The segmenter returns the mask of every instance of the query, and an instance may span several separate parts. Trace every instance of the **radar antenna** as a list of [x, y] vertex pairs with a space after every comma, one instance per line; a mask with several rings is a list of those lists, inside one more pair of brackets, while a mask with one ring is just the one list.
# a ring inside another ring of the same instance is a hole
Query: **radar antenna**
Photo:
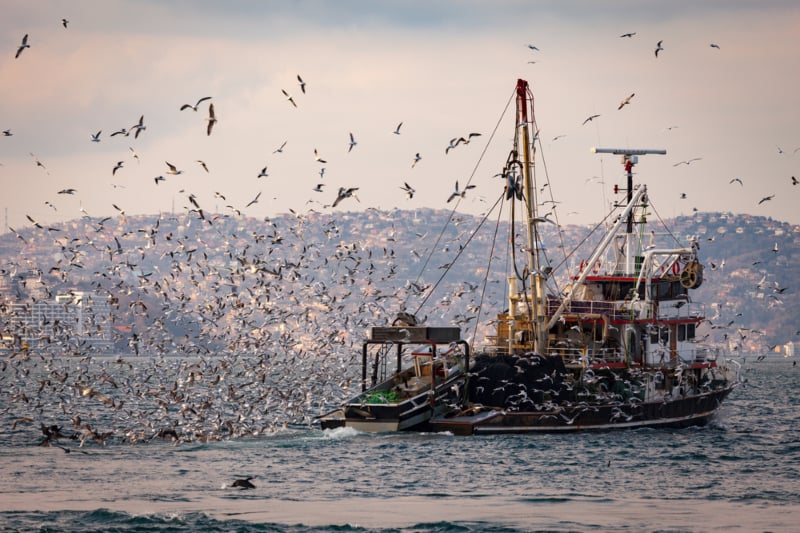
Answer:
[[[627, 177], [627, 202], [632, 201], [633, 191], [633, 174], [632, 170], [634, 165], [638, 164], [638, 156], [651, 154], [662, 155], [666, 154], [666, 149], [644, 149], [622, 148], [600, 148], [594, 147], [590, 149], [592, 153], [622, 155], [621, 161], [625, 169]], [[628, 214], [627, 225], [627, 234], [633, 233], [633, 213]], [[618, 192], [618, 187], [615, 185], [615, 192]]]

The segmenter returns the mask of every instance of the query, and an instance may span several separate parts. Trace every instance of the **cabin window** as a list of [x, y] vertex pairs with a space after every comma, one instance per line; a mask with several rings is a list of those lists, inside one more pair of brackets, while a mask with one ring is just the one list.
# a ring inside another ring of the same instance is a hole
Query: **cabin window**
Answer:
[[659, 300], [663, 300], [679, 298], [687, 294], [688, 290], [681, 285], [679, 281], [661, 281], [653, 284], [651, 288], [653, 299]]
[[666, 327], [660, 327], [660, 328], [652, 330], [650, 334], [650, 344], [667, 344], [669, 340], [669, 329]]
[[[603, 295], [606, 300], [624, 300], [632, 298], [634, 292], [635, 284], [632, 282], [611, 282], [609, 283], [603, 283]], [[644, 297], [644, 284], [640, 284], [638, 292], [641, 299]]]
[[677, 341], [689, 341], [695, 339], [695, 326], [697, 325], [693, 324], [678, 324]]

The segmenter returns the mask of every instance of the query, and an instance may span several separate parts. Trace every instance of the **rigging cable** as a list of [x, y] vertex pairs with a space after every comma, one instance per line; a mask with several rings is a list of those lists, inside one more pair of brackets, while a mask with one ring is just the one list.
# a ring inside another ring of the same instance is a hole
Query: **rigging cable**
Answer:
[[[509, 98], [505, 106], [476, 163], [465, 186], [469, 185], [472, 181], [478, 168], [494, 138], [515, 96], [515, 90]], [[451, 211], [436, 240], [419, 271], [414, 283], [419, 283], [420, 280], [434, 254], [438, 248], [446, 230], [450, 224], [460, 203], [460, 197]], [[405, 309], [408, 303], [409, 294], [403, 302], [400, 308]], [[418, 307], [417, 313], [430, 295], [430, 292]], [[432, 293], [436, 286], [431, 289]]]
[[[681, 242], [678, 239], [672, 232], [653, 205], [651, 201], [648, 204], [664, 229], [675, 242], [677, 246], [681, 246]], [[648, 199], [649, 201], [649, 194]]]
[[416, 315], [421, 309], [433, 293], [449, 272], [460, 256], [466, 249], [471, 241], [478, 233], [483, 224], [487, 221], [489, 216], [500, 203], [502, 199], [502, 195], [495, 203], [484, 216], [476, 227], [471, 233], [466, 242], [460, 246], [457, 255], [446, 266], [442, 274], [419, 305], [413, 314]]
[[[494, 252], [501, 221], [503, 207], [503, 203], [501, 201], [493, 236], [491, 240], [491, 245], [489, 253], [489, 257], [483, 280], [481, 293], [479, 298], [478, 305], [472, 337], [472, 341], [470, 343], [470, 352], [474, 353], [474, 344], [480, 322], [486, 290], [491, 269], [492, 260], [494, 256]], [[500, 200], [503, 200], [503, 195], [501, 195]]]

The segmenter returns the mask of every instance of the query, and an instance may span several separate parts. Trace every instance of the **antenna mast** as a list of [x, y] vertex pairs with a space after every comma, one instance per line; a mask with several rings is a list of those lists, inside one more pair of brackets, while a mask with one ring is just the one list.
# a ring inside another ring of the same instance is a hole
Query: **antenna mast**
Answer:
[[[666, 149], [643, 149], [621, 148], [600, 148], [594, 147], [590, 150], [594, 153], [621, 155], [621, 162], [625, 169], [627, 180], [626, 196], [628, 205], [633, 198], [633, 169], [634, 165], [638, 164], [638, 156], [651, 154], [660, 155], [666, 155]], [[627, 216], [626, 241], [626, 270], [629, 274], [635, 272], [635, 268], [633, 256], [635, 255], [632, 245], [633, 223], [634, 212], [630, 210]], [[615, 193], [618, 189], [615, 185]]]

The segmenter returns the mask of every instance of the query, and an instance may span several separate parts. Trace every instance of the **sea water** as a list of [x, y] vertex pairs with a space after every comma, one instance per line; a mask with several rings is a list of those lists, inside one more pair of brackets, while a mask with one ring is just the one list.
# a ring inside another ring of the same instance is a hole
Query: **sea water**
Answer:
[[[162, 439], [131, 444], [111, 439], [104, 445], [86, 443], [83, 449], [64, 441], [64, 448], [38, 445], [43, 433], [33, 422], [13, 424], [21, 399], [8, 393], [10, 382], [27, 376], [5, 376], [0, 402], [0, 531], [264, 531], [287, 532], [346, 531], [504, 531], [797, 531], [800, 517], [800, 372], [787, 358], [745, 361], [742, 374], [744, 382], [733, 391], [712, 423], [704, 427], [675, 430], [639, 430], [561, 435], [506, 435], [459, 437], [448, 434], [366, 434], [347, 429], [322, 431], [310, 425], [293, 425], [262, 435], [205, 442], [175, 443]], [[251, 476], [255, 489], [243, 490], [231, 487], [233, 480]], [[58, 408], [54, 404], [37, 406], [44, 415]]]

